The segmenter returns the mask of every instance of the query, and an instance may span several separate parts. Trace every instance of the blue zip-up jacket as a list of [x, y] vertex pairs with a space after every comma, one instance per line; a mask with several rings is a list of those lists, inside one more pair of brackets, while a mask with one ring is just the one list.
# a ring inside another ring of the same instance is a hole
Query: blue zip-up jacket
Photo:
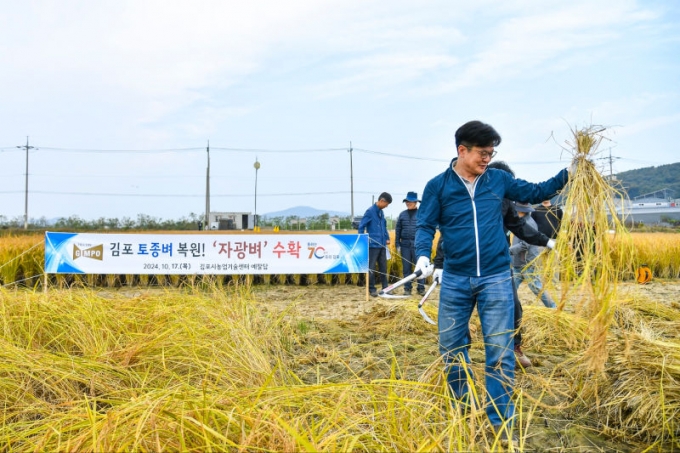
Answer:
[[386, 226], [386, 220], [383, 211], [374, 204], [367, 209], [358, 227], [358, 234], [368, 233], [369, 237], [369, 248], [382, 248], [386, 247], [389, 238]]
[[415, 239], [417, 215], [417, 208], [413, 210], [405, 210], [400, 213], [397, 222], [395, 232], [395, 244], [397, 247], [408, 248], [414, 247], [415, 243]]
[[512, 177], [509, 173], [496, 169], [488, 169], [475, 180], [472, 197], [458, 174], [452, 170], [457, 158], [455, 158], [447, 170], [429, 181], [425, 187], [417, 219], [416, 242], [416, 255], [431, 257], [435, 229], [439, 226], [442, 239], [446, 245], [444, 267], [446, 272], [461, 276], [479, 277], [493, 275], [509, 269], [510, 259], [507, 243], [504, 232], [501, 206], [504, 198], [526, 203], [537, 203], [550, 198], [565, 186], [568, 181], [568, 173], [565, 168], [554, 177], [544, 182], [536, 184]]

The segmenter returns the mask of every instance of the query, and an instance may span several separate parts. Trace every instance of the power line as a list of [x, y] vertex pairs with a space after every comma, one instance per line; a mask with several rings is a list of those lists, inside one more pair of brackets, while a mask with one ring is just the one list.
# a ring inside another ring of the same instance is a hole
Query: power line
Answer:
[[[111, 149], [47, 147], [43, 146], [40, 150], [45, 150], [61, 152], [101, 154], [143, 154], [195, 152], [204, 150], [205, 148], [194, 147], [184, 148], [137, 149]], [[242, 148], [226, 147], [219, 147], [211, 146], [211, 150], [223, 152], [252, 153], [326, 153], [344, 151], [348, 151], [348, 148], [323, 148], [301, 149]], [[402, 154], [358, 148], [351, 149], [360, 153], [393, 157], [404, 159], [448, 163], [451, 159], [432, 158], [415, 155]], [[515, 165], [536, 165], [561, 163], [561, 161], [511, 161]]]
[[[147, 149], [116, 149], [76, 148], [43, 147], [40, 149], [61, 152], [68, 152], [107, 153], [146, 153], [189, 152], [203, 151], [205, 148], [192, 147], [188, 148]], [[239, 152], [250, 153], [254, 152], [269, 153], [300, 153], [327, 152], [346, 151], [348, 148], [328, 148], [306, 149], [277, 149], [243, 148], [215, 147], [211, 145], [211, 150], [216, 151]]]
[[211, 149], [215, 150], [235, 152], [262, 153], [305, 153], [322, 152], [326, 152], [347, 151], [347, 148], [329, 148], [307, 149], [265, 149], [243, 148], [214, 147]]
[[354, 151], [356, 151], [367, 154], [382, 155], [401, 158], [415, 160], [429, 161], [438, 162], [448, 162], [452, 159], [444, 159], [430, 158], [391, 153], [384, 152], [358, 148], [353, 148]]
[[181, 148], [159, 149], [87, 149], [67, 148], [45, 147], [41, 147], [42, 150], [46, 150], [62, 152], [70, 152], [81, 153], [81, 152], [102, 154], [106, 153], [121, 154], [129, 153], [142, 154], [163, 153], [172, 152], [193, 152], [203, 150], [203, 148]]
[[[70, 192], [48, 191], [31, 191], [32, 194], [89, 196], [104, 196], [127, 197], [137, 197], [141, 198], [148, 197], [171, 198], [194, 198], [199, 197], [204, 198], [205, 194], [137, 194], [113, 193]], [[258, 193], [258, 197], [298, 196], [321, 195], [342, 195], [350, 193], [349, 191], [333, 191], [329, 192], [310, 192], [288, 193], [266, 193], [262, 194]], [[211, 198], [217, 197], [222, 198], [252, 197], [252, 194], [210, 194]], [[0, 191], [0, 194], [10, 194], [21, 193], [21, 191]], [[355, 191], [355, 193], [368, 194], [374, 194], [374, 192], [362, 191], [359, 192]]]

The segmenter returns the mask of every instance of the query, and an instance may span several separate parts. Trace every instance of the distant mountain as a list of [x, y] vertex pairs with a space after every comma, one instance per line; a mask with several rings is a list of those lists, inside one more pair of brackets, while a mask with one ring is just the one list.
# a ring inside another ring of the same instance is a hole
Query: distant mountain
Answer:
[[675, 163], [653, 167], [649, 167], [622, 172], [617, 174], [616, 178], [621, 181], [630, 199], [647, 195], [662, 198], [680, 198], [680, 163]]
[[323, 214], [328, 213], [330, 216], [347, 217], [351, 214], [345, 212], [322, 210], [307, 206], [295, 206], [297, 207], [292, 207], [285, 210], [262, 214], [263, 217], [271, 218], [278, 217], [286, 217], [297, 216], [301, 218], [317, 217]]

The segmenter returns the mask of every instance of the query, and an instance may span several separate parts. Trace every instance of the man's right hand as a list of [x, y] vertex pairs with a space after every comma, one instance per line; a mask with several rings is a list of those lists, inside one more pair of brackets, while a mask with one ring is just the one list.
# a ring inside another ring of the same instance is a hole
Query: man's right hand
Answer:
[[434, 266], [430, 263], [430, 259], [425, 256], [420, 256], [417, 261], [414, 272], [422, 271], [420, 278], [425, 278], [431, 275], [434, 270]]

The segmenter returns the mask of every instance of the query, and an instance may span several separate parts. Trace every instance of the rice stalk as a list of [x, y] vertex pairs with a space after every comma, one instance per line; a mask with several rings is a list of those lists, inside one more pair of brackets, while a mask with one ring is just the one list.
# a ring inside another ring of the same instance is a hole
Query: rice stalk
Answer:
[[[165, 450], [252, 450], [277, 451], [360, 450], [364, 451], [461, 450], [492, 447], [494, 443], [480, 402], [470, 415], [462, 416], [451, 403], [439, 360], [420, 381], [408, 381], [394, 353], [373, 359], [386, 363], [390, 373], [381, 380], [362, 380], [357, 373], [338, 383], [305, 384], [292, 372], [293, 354], [304, 333], [283, 315], [273, 316], [259, 312], [246, 285], [204, 294], [198, 290], [165, 292], [156, 290], [129, 296], [113, 291], [52, 291], [48, 294], [4, 290], [0, 300], [3, 328], [0, 340], [0, 391], [5, 402], [0, 436], [9, 450], [72, 451]], [[328, 349], [334, 360], [341, 364], [337, 351]], [[472, 390], [478, 400], [484, 389]], [[405, 315], [396, 309], [389, 317]], [[480, 364], [474, 371], [483, 376]]]
[[598, 153], [598, 147], [604, 138], [605, 127], [591, 126], [572, 130], [574, 140], [568, 143], [576, 167], [572, 173], [566, 188], [566, 197], [563, 217], [554, 252], [547, 256], [543, 281], [551, 281], [558, 276], [562, 279], [560, 310], [571, 299], [578, 310], [583, 312], [585, 317], [591, 320], [589, 326], [590, 345], [585, 353], [592, 371], [603, 371], [607, 357], [607, 333], [614, 316], [617, 287], [634, 256], [632, 242], [626, 228], [616, 214], [616, 200], [624, 198], [620, 191], [601, 175], [593, 163]]

